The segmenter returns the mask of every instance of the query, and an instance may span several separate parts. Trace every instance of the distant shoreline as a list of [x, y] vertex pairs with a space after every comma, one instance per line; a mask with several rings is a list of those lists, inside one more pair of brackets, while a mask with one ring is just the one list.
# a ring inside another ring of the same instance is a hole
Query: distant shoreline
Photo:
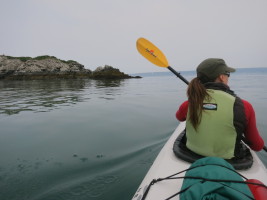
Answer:
[[[133, 76], [151, 77], [156, 76], [173, 76], [173, 73], [167, 70], [165, 71], [167, 72], [152, 72], [138, 73], [130, 74]], [[236, 72], [234, 73], [253, 73], [260, 72], [267, 73], [267, 67], [259, 67], [255, 68], [236, 68]], [[195, 70], [185, 71], [180, 71], [176, 70], [182, 74], [180, 75], [196, 75], [195, 72]]]

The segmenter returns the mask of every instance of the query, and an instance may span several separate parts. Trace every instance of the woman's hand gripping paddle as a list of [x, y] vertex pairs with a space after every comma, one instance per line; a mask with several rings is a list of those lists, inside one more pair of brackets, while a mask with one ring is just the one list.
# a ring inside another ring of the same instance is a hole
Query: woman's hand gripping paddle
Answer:
[[173, 68], [169, 66], [168, 62], [164, 54], [153, 44], [149, 41], [144, 38], [139, 38], [137, 41], [136, 46], [137, 44], [137, 49], [141, 55], [142, 55], [148, 60], [157, 66], [167, 68], [172, 72], [179, 78], [184, 82], [187, 84], [189, 84], [189, 83], [180, 73], [176, 72]]
[[[144, 38], [139, 38], [137, 41], [136, 46], [137, 44], [137, 49], [141, 55], [142, 55], [148, 60], [157, 66], [167, 68], [172, 72], [179, 78], [188, 85], [189, 83], [182, 75], [169, 66], [168, 62], [165, 56], [161, 51], [160, 49], [159, 49], [153, 44], [149, 41]], [[265, 146], [264, 145], [263, 150], [267, 152], [267, 147]]]

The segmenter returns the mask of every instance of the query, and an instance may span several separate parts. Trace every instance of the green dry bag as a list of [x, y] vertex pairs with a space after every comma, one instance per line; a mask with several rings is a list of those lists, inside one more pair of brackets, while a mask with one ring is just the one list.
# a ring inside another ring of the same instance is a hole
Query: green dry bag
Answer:
[[184, 181], [181, 189], [180, 200], [249, 200], [254, 199], [252, 194], [249, 189], [249, 187], [245, 184], [243, 179], [234, 169], [228, 162], [221, 158], [215, 157], [205, 157], [194, 162], [186, 173]]

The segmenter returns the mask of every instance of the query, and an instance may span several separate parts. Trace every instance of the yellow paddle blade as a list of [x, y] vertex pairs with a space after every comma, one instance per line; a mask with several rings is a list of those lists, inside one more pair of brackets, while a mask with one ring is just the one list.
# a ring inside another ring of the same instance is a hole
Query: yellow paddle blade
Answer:
[[153, 44], [149, 41], [143, 38], [139, 38], [137, 41], [136, 46], [137, 44], [137, 49], [141, 55], [142, 55], [148, 60], [154, 64], [161, 67], [169, 67], [168, 62], [164, 54]]

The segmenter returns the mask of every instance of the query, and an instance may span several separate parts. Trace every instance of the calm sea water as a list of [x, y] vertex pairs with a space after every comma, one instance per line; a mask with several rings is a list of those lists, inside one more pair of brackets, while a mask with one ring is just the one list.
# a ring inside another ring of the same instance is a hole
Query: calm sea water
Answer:
[[[175, 113], [178, 107], [186, 98], [186, 85], [172, 74], [168, 76], [155, 76], [136, 79], [108, 81], [88, 80], [18, 81], [0, 81], [0, 159], [0, 200], [7, 200], [96, 200], [131, 199], [153, 161], [162, 147], [178, 124], [175, 118]], [[230, 86], [241, 97], [252, 103], [257, 114], [258, 128], [267, 142], [266, 110], [267, 89], [264, 84], [267, 79], [267, 68], [259, 70], [243, 71], [233, 74], [230, 79]], [[266, 165], [267, 152], [260, 152], [259, 155]], [[189, 80], [193, 77], [193, 73], [185, 73], [185, 77]]]

